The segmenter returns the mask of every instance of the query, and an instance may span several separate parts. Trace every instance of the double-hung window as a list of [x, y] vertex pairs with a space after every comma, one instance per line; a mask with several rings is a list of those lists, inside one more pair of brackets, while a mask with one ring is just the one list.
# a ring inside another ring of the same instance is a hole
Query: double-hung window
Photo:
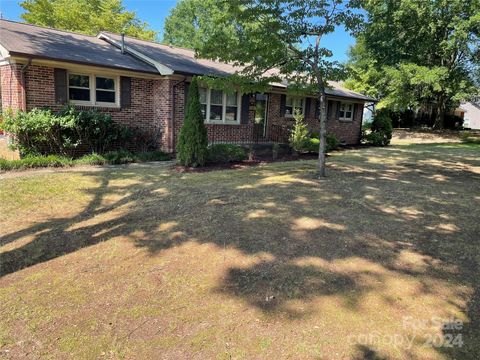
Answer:
[[238, 92], [224, 92], [220, 90], [200, 88], [200, 100], [202, 113], [206, 122], [208, 123], [221, 124], [239, 124], [240, 120], [240, 108], [241, 94]]
[[109, 106], [119, 106], [119, 85], [118, 77], [106, 76], [69, 73], [68, 80], [69, 99], [72, 104], [86, 105]]
[[344, 121], [353, 121], [353, 104], [351, 103], [343, 103], [343, 101], [340, 105], [339, 114], [339, 120]]
[[297, 113], [304, 114], [305, 108], [305, 99], [303, 98], [290, 96], [286, 96], [285, 109], [285, 117], [292, 117]]

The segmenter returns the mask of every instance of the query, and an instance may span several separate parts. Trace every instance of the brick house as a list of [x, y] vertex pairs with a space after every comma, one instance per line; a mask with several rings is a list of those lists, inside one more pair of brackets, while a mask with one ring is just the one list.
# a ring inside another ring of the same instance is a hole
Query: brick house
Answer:
[[[95, 37], [4, 20], [0, 20], [0, 99], [2, 109], [19, 109], [28, 111], [36, 107], [49, 107], [57, 111], [68, 103], [80, 108], [96, 107], [110, 114], [115, 121], [150, 132], [159, 133], [158, 146], [166, 151], [174, 151], [177, 137], [183, 121], [186, 94], [191, 77], [196, 75], [225, 76], [234, 73], [237, 69], [230, 64], [195, 58], [193, 51], [104, 32]], [[316, 100], [312, 97], [288, 96], [285, 85], [275, 83], [266, 94], [225, 93], [212, 89], [201, 89], [201, 99], [210, 141], [221, 142], [286, 141], [284, 129], [292, 125], [295, 108], [302, 111], [312, 131], [319, 130], [316, 118]], [[328, 113], [327, 130], [334, 133], [343, 144], [355, 144], [359, 142], [364, 104], [373, 100], [363, 95], [343, 88], [337, 83], [331, 83], [328, 92]]]

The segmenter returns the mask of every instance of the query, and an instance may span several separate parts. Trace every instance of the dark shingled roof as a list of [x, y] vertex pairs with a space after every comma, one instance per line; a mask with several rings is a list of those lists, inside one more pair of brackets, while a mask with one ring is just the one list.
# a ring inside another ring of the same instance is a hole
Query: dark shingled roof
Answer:
[[[122, 54], [120, 49], [101, 38], [4, 20], [0, 20], [0, 43], [13, 55], [18, 55], [93, 65], [158, 74], [158, 70], [154, 66], [127, 53]], [[193, 50], [166, 45], [125, 36], [125, 44], [128, 49], [132, 49], [180, 74], [193, 75], [227, 76], [242, 69], [229, 64], [211, 60], [196, 58]], [[371, 98], [344, 88], [339, 82], [329, 82], [328, 95], [346, 98], [352, 98], [367, 101], [376, 101]], [[121, 35], [103, 31], [100, 35], [115, 41], [117, 45], [121, 43]], [[271, 84], [279, 88], [286, 88], [287, 84]]]
[[0, 44], [5, 48], [13, 55], [23, 55], [33, 57], [78, 63], [136, 71], [152, 73], [157, 73], [156, 68], [148, 64], [129, 55], [122, 54], [120, 50], [97, 37], [46, 28], [4, 20], [0, 20]]

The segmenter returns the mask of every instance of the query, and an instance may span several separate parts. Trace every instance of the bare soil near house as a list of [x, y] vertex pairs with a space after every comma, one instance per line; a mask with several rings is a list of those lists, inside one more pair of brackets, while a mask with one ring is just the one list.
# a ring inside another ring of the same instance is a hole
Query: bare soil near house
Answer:
[[[480, 174], [480, 146], [455, 143], [402, 145], [343, 151], [329, 157], [328, 179], [315, 179], [315, 161], [278, 162], [240, 169], [182, 174], [171, 168], [154, 166], [101, 168], [35, 173], [0, 179], [0, 356], [5, 358], [208, 359], [252, 358], [273, 359], [474, 359], [480, 352], [480, 246], [479, 242]], [[443, 326], [457, 320], [462, 322], [462, 328], [452, 330]], [[451, 344], [449, 334], [461, 336], [462, 343]]]

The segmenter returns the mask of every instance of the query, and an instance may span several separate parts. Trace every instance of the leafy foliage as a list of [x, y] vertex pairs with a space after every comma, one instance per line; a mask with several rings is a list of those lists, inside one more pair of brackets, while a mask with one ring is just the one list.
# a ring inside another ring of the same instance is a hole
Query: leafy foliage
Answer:
[[13, 135], [13, 140], [12, 147], [20, 152], [21, 156], [44, 154], [57, 154], [66, 155], [79, 144], [79, 140], [75, 130], [75, 117], [70, 113], [66, 113], [58, 116], [49, 109], [36, 109], [29, 112], [17, 111], [19, 112], [7, 111], [2, 114], [3, 121], [0, 125], [2, 130]]
[[204, 124], [204, 119], [201, 111], [201, 107], [199, 99], [199, 92], [197, 80], [194, 76], [190, 85], [188, 95], [184, 122], [180, 131], [176, 151], [177, 149], [177, 161], [184, 166], [191, 166], [195, 167], [205, 165], [207, 159], [208, 149], [208, 143], [207, 130]]
[[391, 140], [393, 131], [392, 122], [386, 110], [383, 111], [379, 110], [375, 115], [373, 120], [370, 126], [370, 133], [364, 135], [364, 138], [367, 143], [374, 146], [385, 146], [389, 144]]
[[169, 160], [171, 158], [166, 154], [159, 151], [133, 153], [123, 150], [118, 151], [113, 151], [103, 155], [95, 153], [88, 154], [76, 159], [69, 157], [54, 155], [50, 155], [46, 156], [42, 155], [34, 156], [28, 156], [21, 159], [13, 160], [7, 160], [0, 157], [0, 170], [4, 171], [46, 167], [66, 167], [80, 165], [89, 165], [122, 164], [134, 162], [159, 161]]
[[95, 35], [102, 31], [109, 31], [117, 33], [123, 32], [127, 35], [148, 40], [155, 40], [157, 34], [155, 31], [148, 29], [148, 24], [141, 21], [133, 11], [127, 11], [120, 0], [25, 0], [19, 4], [26, 12], [20, 15], [28, 23], [59, 29], [79, 32], [91, 35]]
[[[219, 17], [226, 9], [225, 2], [216, 0], [179, 0], [177, 4], [170, 12], [164, 23], [164, 35], [163, 42], [177, 46], [194, 49], [199, 47], [212, 32], [217, 31], [212, 27], [216, 24], [211, 20]], [[232, 24], [222, 30], [225, 35], [235, 37], [235, 32]]]
[[211, 145], [208, 149], [208, 161], [211, 162], [216, 163], [235, 162], [244, 160], [246, 158], [246, 154], [245, 150], [241, 147], [237, 145], [231, 144], [217, 144]]
[[[348, 30], [355, 30], [363, 17], [351, 8], [357, 1], [343, 0], [305, 0], [269, 1], [247, 0], [221, 1], [221, 11], [212, 11], [205, 20], [196, 22], [190, 31], [199, 34], [200, 41], [193, 41], [193, 45], [200, 56], [230, 62], [242, 67], [242, 71], [234, 75], [240, 86], [253, 83], [263, 88], [267, 82], [287, 81], [291, 90], [300, 93], [316, 94], [321, 105], [319, 113], [321, 136], [326, 134], [326, 90], [328, 80], [340, 79], [344, 73], [341, 63], [330, 60], [332, 51], [324, 47], [322, 41], [323, 37], [335, 31], [336, 27], [342, 25]], [[319, 176], [325, 176], [325, 149], [320, 149], [319, 164]], [[195, 14], [201, 13], [211, 2], [190, 1], [195, 7]], [[219, 79], [216, 83], [230, 80]]]
[[16, 111], [18, 112], [7, 111], [3, 115], [3, 120], [0, 126], [3, 130], [13, 135], [13, 148], [19, 150], [22, 156], [31, 155], [43, 155], [56, 154], [72, 156], [76, 148], [83, 148], [89, 152], [102, 153], [113, 146], [123, 147], [131, 135], [129, 129], [125, 126], [114, 122], [109, 114], [102, 113], [97, 110], [78, 111], [71, 107], [67, 107], [56, 114], [49, 109], [34, 109], [29, 112]]
[[303, 114], [299, 113], [294, 114], [295, 123], [290, 136], [290, 145], [294, 151], [299, 152], [303, 150], [305, 146], [306, 142], [308, 142], [309, 138], [309, 131], [306, 124], [305, 125]]
[[[318, 137], [312, 134], [312, 136], [308, 139], [303, 148], [302, 151], [312, 153], [318, 153], [319, 151], [319, 147], [320, 141]], [[340, 144], [340, 142], [335, 135], [331, 133], [327, 133], [326, 136], [326, 151], [329, 152], [334, 150], [337, 149]]]
[[347, 83], [350, 88], [380, 99], [379, 108], [386, 108], [393, 111], [413, 110], [420, 113], [432, 113], [431, 108], [435, 117], [435, 127], [442, 128], [444, 116], [462, 100], [470, 98], [479, 92], [478, 87], [480, 80], [480, 2], [468, 0], [405, 0], [382, 2], [367, 0], [360, 2], [368, 15], [368, 22], [350, 52], [351, 60], [349, 66], [351, 76]]

